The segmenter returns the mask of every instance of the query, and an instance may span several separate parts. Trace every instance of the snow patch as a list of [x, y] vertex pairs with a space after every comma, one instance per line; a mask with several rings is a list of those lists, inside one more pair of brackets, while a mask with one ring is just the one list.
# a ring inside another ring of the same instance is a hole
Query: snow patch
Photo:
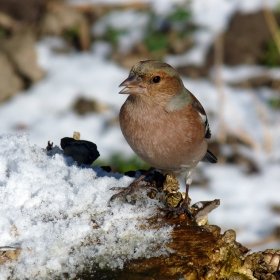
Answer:
[[107, 173], [98, 167], [80, 167], [63, 155], [57, 146], [49, 156], [45, 149], [29, 145], [28, 135], [12, 136], [3, 134], [0, 138], [0, 202], [1, 206], [0, 211], [0, 246], [18, 246], [23, 249], [18, 260], [0, 266], [0, 279], [6, 279], [10, 276], [21, 279], [53, 279], [60, 276], [66, 271], [72, 276], [86, 265], [94, 264], [101, 267], [118, 268], [123, 266], [126, 261], [143, 257], [152, 257], [169, 254], [166, 245], [170, 240], [172, 228], [168, 226], [157, 229], [149, 229], [141, 226], [146, 224], [145, 218], [155, 215], [160, 203], [145, 196], [132, 205], [115, 201], [110, 208], [106, 205], [114, 192], [109, 189], [113, 187], [126, 186], [131, 182], [132, 178]]

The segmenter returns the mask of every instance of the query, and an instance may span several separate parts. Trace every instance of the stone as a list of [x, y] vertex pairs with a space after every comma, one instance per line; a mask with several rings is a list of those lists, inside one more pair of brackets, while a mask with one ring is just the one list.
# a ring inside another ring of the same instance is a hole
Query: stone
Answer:
[[17, 74], [15, 69], [11, 62], [9, 60], [4, 52], [0, 50], [0, 103], [10, 98], [15, 94], [20, 91], [24, 89], [24, 83], [21, 78]]
[[74, 138], [66, 137], [61, 139], [61, 146], [64, 152], [64, 155], [69, 156], [71, 156], [79, 165], [82, 164], [92, 164], [100, 155], [95, 144], [89, 141], [83, 140], [75, 140]]
[[9, 37], [4, 38], [0, 41], [2, 49], [3, 49], [13, 64], [17, 72], [23, 77], [33, 83], [39, 81], [44, 76], [44, 72], [37, 64], [37, 53], [35, 48], [36, 40], [35, 35], [30, 30], [24, 29], [18, 31], [14, 33]]

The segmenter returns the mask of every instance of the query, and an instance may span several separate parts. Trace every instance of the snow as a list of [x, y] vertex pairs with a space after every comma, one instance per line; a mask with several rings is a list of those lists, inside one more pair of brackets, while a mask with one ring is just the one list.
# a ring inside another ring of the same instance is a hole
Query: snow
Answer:
[[[19, 246], [23, 248], [18, 261], [0, 266], [0, 279], [7, 279], [13, 270], [13, 277], [32, 279], [47, 277], [53, 279], [65, 271], [73, 275], [89, 259], [101, 266], [122, 267], [125, 260], [168, 253], [164, 247], [156, 253], [153, 249], [159, 244], [167, 244], [171, 229], [163, 228], [157, 231], [140, 229], [136, 227], [143, 218], [154, 214], [158, 206], [156, 201], [142, 198], [134, 205], [116, 203], [109, 208], [106, 203], [114, 192], [109, 189], [115, 186], [127, 186], [132, 179], [119, 174], [109, 174], [97, 167], [79, 167], [69, 158], [65, 158], [57, 146], [49, 156], [44, 149], [48, 140], [58, 146], [62, 137], [71, 137], [74, 131], [80, 131], [82, 139], [96, 143], [102, 159], [108, 160], [113, 153], [117, 152], [128, 156], [133, 154], [115, 121], [126, 96], [118, 94], [118, 86], [127, 76], [129, 71], [106, 59], [113, 49], [105, 42], [95, 42], [89, 52], [80, 53], [56, 54], [53, 49], [64, 45], [62, 40], [49, 37], [41, 40], [37, 46], [39, 63], [46, 73], [44, 79], [0, 105], [0, 207], [0, 246]], [[279, 69], [268, 70], [261, 67], [251, 67], [242, 65], [235, 67], [222, 67], [222, 91], [225, 99], [222, 104], [220, 97], [220, 89], [213, 83], [216, 73], [212, 72], [212, 80], [201, 79], [193, 80], [183, 77], [184, 84], [201, 101], [209, 116], [214, 139], [221, 130], [218, 113], [221, 109], [227, 127], [240, 132], [254, 140], [258, 149], [243, 149], [242, 153], [252, 159], [260, 169], [260, 173], [248, 175], [241, 166], [220, 163], [216, 165], [198, 164], [201, 171], [209, 180], [207, 187], [191, 186], [190, 195], [193, 203], [206, 200], [221, 199], [221, 204], [209, 217], [210, 223], [220, 225], [223, 231], [231, 228], [237, 232], [237, 240], [245, 246], [256, 243], [273, 235], [275, 229], [280, 223], [280, 216], [270, 210], [273, 205], [280, 205], [279, 187], [280, 147], [279, 113], [268, 108], [264, 103], [260, 105], [269, 123], [267, 131], [263, 130], [263, 120], [249, 89], [231, 88], [228, 84], [266, 72], [279, 79]], [[191, 2], [196, 23], [207, 28], [194, 33], [195, 47], [188, 53], [178, 56], [169, 56], [164, 59], [173, 66], [189, 63], [201, 64], [207, 49], [217, 34], [224, 31], [234, 11], [248, 12], [258, 10], [263, 4], [263, 0], [231, 0], [196, 0]], [[95, 100], [108, 107], [107, 111], [79, 116], [72, 109], [74, 103], [81, 96]], [[131, 17], [135, 15], [136, 11], [127, 11], [124, 22], [140, 29], [146, 20], [138, 15], [139, 22], [131, 23]], [[169, 9], [170, 1], [151, 1], [159, 15]], [[280, 247], [280, 242], [276, 240], [262, 246], [249, 246], [254, 250]], [[261, 87], [256, 94], [263, 100], [275, 93]], [[264, 143], [267, 136], [272, 141], [272, 151], [266, 151]], [[111, 22], [111, 18], [93, 27], [102, 32], [104, 22]], [[122, 37], [122, 46], [129, 47], [128, 37]], [[140, 32], [128, 34], [135, 40], [141, 37]], [[98, 3], [94, 0], [75, 1], [73, 3]], [[274, 6], [276, 1], [267, 1], [267, 6]], [[101, 3], [125, 2], [108, 0]], [[230, 152], [233, 147], [226, 147]]]
[[[117, 117], [117, 113], [121, 105], [124, 101], [126, 97], [115, 93], [118, 91], [118, 86], [127, 75], [127, 71], [110, 62], [105, 63], [105, 59], [100, 55], [100, 48], [97, 47], [95, 52], [65, 55], [58, 55], [53, 53], [50, 48], [53, 44], [53, 38], [46, 38], [38, 44], [39, 64], [44, 67], [46, 74], [45, 79], [34, 85], [27, 91], [16, 96], [11, 100], [0, 106], [0, 118], [5, 121], [0, 123], [0, 129], [1, 133], [15, 133], [20, 134], [23, 132], [32, 133], [30, 140], [32, 144], [36, 144], [41, 147], [46, 147], [48, 139], [59, 145], [62, 136], [72, 136], [73, 131], [79, 131], [83, 138], [96, 143], [105, 158], [110, 154], [119, 150], [119, 145], [112, 145], [112, 134], [121, 147], [127, 146], [118, 127], [112, 127], [112, 130], [106, 129], [110, 121]], [[96, 99], [102, 104], [109, 106], [112, 109], [102, 114], [88, 115], [81, 117], [74, 113], [72, 107], [79, 96]], [[16, 127], [23, 127], [20, 131]]]
[[[206, 191], [196, 187], [190, 188], [190, 198], [195, 202], [202, 198], [206, 200], [212, 200], [216, 198], [221, 198], [221, 204], [217, 210], [213, 211], [209, 217], [211, 224], [216, 224], [222, 226], [222, 231], [232, 228], [233, 224], [237, 234], [237, 240], [243, 244], [253, 244], [270, 235], [273, 228], [280, 223], [280, 216], [272, 212], [271, 205], [280, 205], [279, 186], [280, 179], [279, 166], [279, 162], [276, 164], [270, 161], [266, 161], [260, 174], [245, 175], [240, 167], [235, 165], [211, 166], [205, 167], [204, 171], [211, 179], [209, 187]], [[271, 244], [265, 244], [264, 246], [256, 248], [258, 250], [270, 248]], [[272, 246], [279, 247], [279, 241]]]
[[172, 228], [168, 226], [157, 229], [152, 229], [141, 227], [146, 224], [145, 219], [155, 215], [159, 206], [158, 202], [145, 196], [137, 200], [135, 205], [114, 201], [111, 207], [107, 206], [109, 199], [116, 192], [109, 189], [113, 187], [128, 185], [133, 179], [119, 174], [108, 174], [97, 166], [93, 167], [78, 167], [71, 158], [63, 156], [62, 152], [57, 146], [50, 152], [35, 145], [30, 145], [27, 135], [16, 136], [2, 135], [0, 139], [1, 178], [0, 183], [1, 194], [0, 199], [0, 229], [1, 233], [0, 246], [19, 246], [22, 250], [18, 261], [4, 264], [0, 266], [0, 279], [7, 279], [12, 271], [13, 278], [24, 279], [53, 279], [61, 276], [66, 270], [72, 277], [88, 263], [92, 263], [98, 266], [111, 268], [122, 267], [126, 260], [168, 254], [168, 249], [164, 246], [170, 241]]
[[144, 31], [148, 23], [149, 17], [147, 13], [139, 12], [132, 10], [125, 11], [113, 11], [105, 16], [94, 25], [93, 24], [92, 32], [97, 36], [105, 35], [108, 29], [108, 28], [112, 28], [118, 31], [125, 31], [124, 34], [121, 34], [118, 39], [119, 46], [119, 50], [124, 53], [130, 50], [133, 46], [134, 42], [140, 42], [144, 37]]

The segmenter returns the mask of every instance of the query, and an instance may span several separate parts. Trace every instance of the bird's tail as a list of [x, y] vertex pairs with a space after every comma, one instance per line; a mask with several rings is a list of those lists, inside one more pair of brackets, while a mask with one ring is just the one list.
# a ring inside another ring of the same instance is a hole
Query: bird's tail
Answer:
[[217, 159], [208, 149], [207, 151], [204, 157], [203, 157], [201, 161], [206, 162], [213, 163], [217, 163]]

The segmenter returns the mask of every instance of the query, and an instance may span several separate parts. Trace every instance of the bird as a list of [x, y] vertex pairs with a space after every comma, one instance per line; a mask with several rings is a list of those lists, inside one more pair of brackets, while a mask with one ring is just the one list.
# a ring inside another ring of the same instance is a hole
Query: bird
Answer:
[[131, 68], [128, 78], [121, 83], [119, 87], [125, 87], [118, 93], [123, 94], [128, 94], [128, 97], [122, 106], [119, 115], [120, 127], [125, 139], [134, 152], [145, 162], [151, 166], [149, 170], [137, 179], [129, 186], [111, 197], [110, 202], [120, 196], [124, 196], [131, 193], [140, 188], [139, 183], [148, 174], [156, 169], [165, 174], [170, 173], [175, 175], [180, 174], [185, 175], [186, 191], [186, 195], [183, 203], [181, 207], [182, 212], [188, 212], [188, 195], [189, 187], [192, 182], [192, 174], [195, 167], [200, 161], [212, 163], [216, 163], [217, 159], [208, 149], [207, 139], [211, 138], [211, 132], [206, 112], [201, 104], [198, 100], [184, 85], [177, 71], [167, 63], [155, 60], [143, 60], [138, 62]]

